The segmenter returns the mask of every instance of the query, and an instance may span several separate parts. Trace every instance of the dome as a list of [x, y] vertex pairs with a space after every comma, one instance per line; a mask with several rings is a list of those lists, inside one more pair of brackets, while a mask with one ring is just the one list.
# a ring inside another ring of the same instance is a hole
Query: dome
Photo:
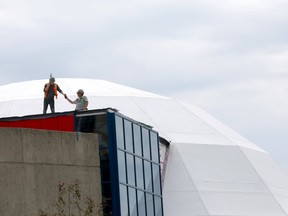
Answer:
[[[269, 154], [198, 107], [170, 98], [102, 80], [73, 78], [56, 78], [56, 82], [62, 90], [71, 100], [76, 99], [76, 93], [78, 89], [83, 89], [89, 101], [88, 109], [100, 109], [110, 107], [119, 110], [122, 114], [151, 126], [158, 132], [160, 136], [170, 142], [170, 150], [163, 190], [165, 215], [170, 216], [180, 215], [185, 216], [222, 216], [226, 215], [241, 216], [288, 216], [288, 178], [274, 161]], [[41, 114], [43, 109], [43, 92], [44, 84], [49, 80], [33, 80], [35, 81], [21, 82], [0, 86], [0, 117], [25, 116], [23, 115]], [[55, 103], [55, 112], [74, 111], [75, 107], [66, 101], [60, 93]]]

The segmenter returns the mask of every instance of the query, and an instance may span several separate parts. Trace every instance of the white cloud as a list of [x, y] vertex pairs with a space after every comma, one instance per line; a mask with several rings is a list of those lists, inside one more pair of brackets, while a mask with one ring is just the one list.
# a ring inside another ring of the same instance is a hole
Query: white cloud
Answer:
[[12, 4], [14, 3], [7, 5], [2, 3], [2, 8], [0, 5], [0, 25], [1, 29], [4, 28], [7, 30], [12, 29], [20, 29], [22, 30], [31, 29], [35, 27], [35, 23], [32, 16], [31, 15], [27, 9], [27, 6], [24, 5], [19, 2], [19, 4]]
[[285, 0], [239, 0], [221, 0], [216, 3], [220, 8], [232, 10], [244, 11], [265, 12], [271, 10], [271, 8], [278, 7], [287, 6], [287, 1]]
[[181, 92], [179, 95], [185, 100], [189, 100], [212, 110], [218, 110], [218, 112], [222, 112], [224, 110], [228, 110], [236, 116], [244, 114], [245, 115], [252, 112], [256, 115], [260, 115], [264, 116], [268, 114], [277, 118], [288, 118], [288, 100], [284, 99], [288, 97], [288, 85], [287, 87], [288, 78], [283, 79], [261, 79], [242, 81], [215, 86], [208, 88], [187, 92], [184, 98], [185, 92]]
[[287, 62], [288, 56], [288, 47], [286, 47], [282, 50], [280, 50], [272, 51], [265, 56], [263, 60], [265, 61], [267, 66], [273, 75], [274, 74], [283, 74], [288, 75], [288, 60]]

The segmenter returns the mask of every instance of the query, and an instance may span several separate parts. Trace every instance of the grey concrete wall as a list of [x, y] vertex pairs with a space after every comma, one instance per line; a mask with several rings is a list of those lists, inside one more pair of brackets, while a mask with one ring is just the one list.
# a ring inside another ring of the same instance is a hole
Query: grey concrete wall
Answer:
[[79, 179], [83, 202], [86, 196], [91, 196], [98, 205], [100, 205], [101, 195], [100, 167], [97, 134], [93, 134], [81, 133], [80, 141], [77, 138], [76, 133], [66, 132], [50, 131], [26, 129], [0, 128], [0, 216], [38, 216], [40, 209], [47, 212], [51, 213], [55, 212], [55, 207], [53, 204], [57, 202], [57, 185], [61, 182], [67, 184], [71, 184]]

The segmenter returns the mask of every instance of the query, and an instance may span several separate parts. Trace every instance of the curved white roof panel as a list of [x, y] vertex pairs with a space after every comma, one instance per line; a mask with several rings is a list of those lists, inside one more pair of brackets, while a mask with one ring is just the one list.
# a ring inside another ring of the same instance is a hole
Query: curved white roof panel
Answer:
[[[282, 216], [288, 216], [288, 178], [268, 154], [256, 145], [235, 132], [199, 108], [170, 98], [117, 84], [101, 80], [87, 79], [57, 78], [56, 82], [64, 92], [72, 99], [76, 99], [76, 91], [82, 87], [89, 100], [89, 109], [100, 109], [110, 107], [117, 109], [123, 114], [136, 120], [152, 126], [157, 130], [162, 137], [171, 142], [171, 146], [164, 186], [164, 211], [166, 216], [173, 216], [177, 215], [186, 216]], [[34, 80], [36, 81], [22, 82], [0, 86], [0, 117], [21, 116], [35, 114], [41, 114], [43, 109], [43, 92], [44, 84], [49, 80]], [[60, 112], [73, 110], [74, 106], [67, 102], [60, 93], [56, 102], [56, 112]]]

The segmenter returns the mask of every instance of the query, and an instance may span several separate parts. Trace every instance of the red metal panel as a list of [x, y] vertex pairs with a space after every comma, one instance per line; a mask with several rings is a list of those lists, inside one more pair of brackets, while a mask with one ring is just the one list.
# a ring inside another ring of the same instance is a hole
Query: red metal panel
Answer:
[[9, 127], [9, 122], [1, 122], [0, 120], [0, 127]]
[[55, 118], [48, 118], [42, 119], [42, 129], [47, 130], [57, 130], [58, 128], [58, 123], [57, 118], [53, 117]]
[[25, 121], [25, 126], [28, 128], [37, 129], [41, 129], [42, 124], [41, 123], [41, 119], [32, 119], [34, 120], [29, 120]]
[[74, 131], [74, 116], [60, 116], [62, 117], [58, 117], [58, 130], [61, 131]]
[[0, 121], [0, 127], [28, 128], [35, 129], [51, 130], [64, 131], [74, 131], [74, 115], [65, 115], [61, 116], [55, 116], [47, 117], [43, 118], [43, 116], [39, 116], [39, 118], [28, 119], [24, 117], [19, 119], [13, 120], [13, 118], [9, 121], [6, 120], [1, 122], [1, 118]]
[[21, 127], [19, 128], [23, 127], [24, 123], [23, 125], [23, 121], [12, 121], [14, 122], [9, 122], [9, 127]]

